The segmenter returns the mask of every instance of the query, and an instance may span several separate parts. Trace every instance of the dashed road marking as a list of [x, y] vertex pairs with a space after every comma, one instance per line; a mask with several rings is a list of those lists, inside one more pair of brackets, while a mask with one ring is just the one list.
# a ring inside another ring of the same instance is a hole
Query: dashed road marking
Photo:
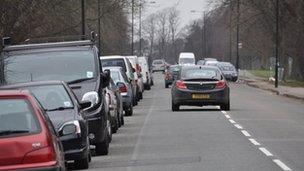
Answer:
[[221, 111], [223, 114], [227, 114], [227, 112], [225, 111]]
[[234, 124], [234, 126], [238, 129], [243, 129], [243, 127], [242, 126], [238, 124]]
[[251, 135], [245, 130], [240, 131], [247, 137], [251, 137]]
[[226, 114], [225, 117], [228, 119], [232, 118], [230, 116]]
[[233, 124], [237, 123], [233, 120], [231, 119], [230, 119], [228, 120]]
[[273, 162], [275, 163], [280, 167], [281, 167], [282, 170], [287, 171], [291, 171], [291, 169], [281, 161], [278, 159], [274, 159]]
[[263, 152], [265, 155], [269, 157], [269, 156], [273, 156], [273, 154], [269, 152], [266, 148], [262, 147], [260, 147], [259, 150]]
[[249, 141], [253, 144], [257, 146], [258, 146], [262, 145], [255, 140], [256, 139], [249, 139]]

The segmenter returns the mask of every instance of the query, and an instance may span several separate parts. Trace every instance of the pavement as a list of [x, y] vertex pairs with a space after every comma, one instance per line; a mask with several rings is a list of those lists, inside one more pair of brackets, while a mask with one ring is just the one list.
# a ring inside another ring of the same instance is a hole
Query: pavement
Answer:
[[302, 100], [304, 100], [304, 88], [302, 87], [292, 87], [279, 85], [278, 89], [274, 87], [274, 82], [270, 82], [262, 78], [255, 76], [249, 72], [245, 70], [241, 70], [239, 76], [240, 80], [244, 82], [249, 86], [261, 89], [270, 91], [279, 95], [280, 95], [291, 98]]
[[170, 89], [164, 89], [163, 76], [157, 72], [154, 76], [155, 86], [149, 91], [145, 91], [143, 100], [135, 108], [133, 116], [125, 118], [125, 125], [113, 137], [108, 156], [93, 156], [89, 170], [96, 171], [102, 170], [109, 171], [198, 171], [261, 171], [304, 170], [304, 106], [302, 101], [296, 100], [275, 95], [267, 91], [251, 87], [244, 84], [230, 84], [231, 90], [231, 112], [220, 111], [218, 107], [182, 107], [180, 112], [171, 112], [171, 100]]

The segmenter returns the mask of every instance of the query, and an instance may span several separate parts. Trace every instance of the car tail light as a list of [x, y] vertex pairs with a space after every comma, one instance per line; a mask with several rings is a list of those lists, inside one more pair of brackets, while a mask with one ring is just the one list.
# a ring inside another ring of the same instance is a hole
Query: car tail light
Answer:
[[23, 162], [24, 164], [37, 163], [44, 162], [48, 162], [56, 160], [56, 156], [55, 152], [54, 147], [49, 146], [47, 147], [46, 147], [33, 151], [29, 153], [24, 157]]
[[122, 84], [119, 88], [120, 92], [123, 93], [128, 92], [128, 87], [124, 84]]
[[221, 81], [218, 81], [216, 85], [216, 89], [222, 89], [226, 87], [226, 82], [223, 80], [219, 80]]
[[171, 78], [171, 74], [170, 73], [166, 73], [165, 77], [166, 79], [167, 80]]
[[182, 80], [178, 80], [176, 83], [176, 87], [179, 89], [187, 89], [186, 85], [185, 84]]

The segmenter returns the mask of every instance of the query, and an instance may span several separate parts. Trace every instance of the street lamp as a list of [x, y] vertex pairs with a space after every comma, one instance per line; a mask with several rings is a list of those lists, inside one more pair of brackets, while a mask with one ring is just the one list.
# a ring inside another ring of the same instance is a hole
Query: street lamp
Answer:
[[202, 34], [202, 55], [205, 59], [207, 56], [207, 44], [206, 29], [206, 12], [204, 11], [200, 11], [192, 10], [189, 12], [194, 13], [199, 13], [203, 14], [203, 19]]
[[81, 0], [81, 16], [82, 30], [82, 36], [85, 36], [85, 4], [84, 0]]
[[276, 50], [275, 54], [276, 52], [276, 57], [275, 72], [275, 88], [279, 87], [278, 86], [278, 76], [279, 62], [279, 58], [278, 60], [279, 56], [279, 0], [276, 0]]
[[[142, 56], [142, 5], [147, 2], [144, 2], [146, 1], [140, 0], [139, 9], [139, 56]], [[152, 4], [156, 4], [156, 1], [150, 1], [147, 3]]]

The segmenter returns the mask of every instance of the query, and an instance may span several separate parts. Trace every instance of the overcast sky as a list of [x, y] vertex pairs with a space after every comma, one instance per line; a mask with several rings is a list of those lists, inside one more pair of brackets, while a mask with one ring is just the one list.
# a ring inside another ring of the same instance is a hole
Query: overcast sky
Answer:
[[[167, 7], [171, 7], [175, 5], [175, 4], [179, 4], [178, 5], [177, 7], [180, 12], [181, 18], [181, 26], [179, 27], [182, 27], [186, 25], [191, 21], [202, 17], [202, 14], [200, 13], [192, 13], [190, 12], [191, 10], [202, 11], [206, 9], [207, 9], [208, 1], [211, 1], [209, 0], [151, 0], [149, 1], [154, 1], [157, 3], [150, 6], [150, 4], [146, 9], [146, 11], [145, 16]], [[148, 2], [148, 1], [149, 0], [145, 1]]]

